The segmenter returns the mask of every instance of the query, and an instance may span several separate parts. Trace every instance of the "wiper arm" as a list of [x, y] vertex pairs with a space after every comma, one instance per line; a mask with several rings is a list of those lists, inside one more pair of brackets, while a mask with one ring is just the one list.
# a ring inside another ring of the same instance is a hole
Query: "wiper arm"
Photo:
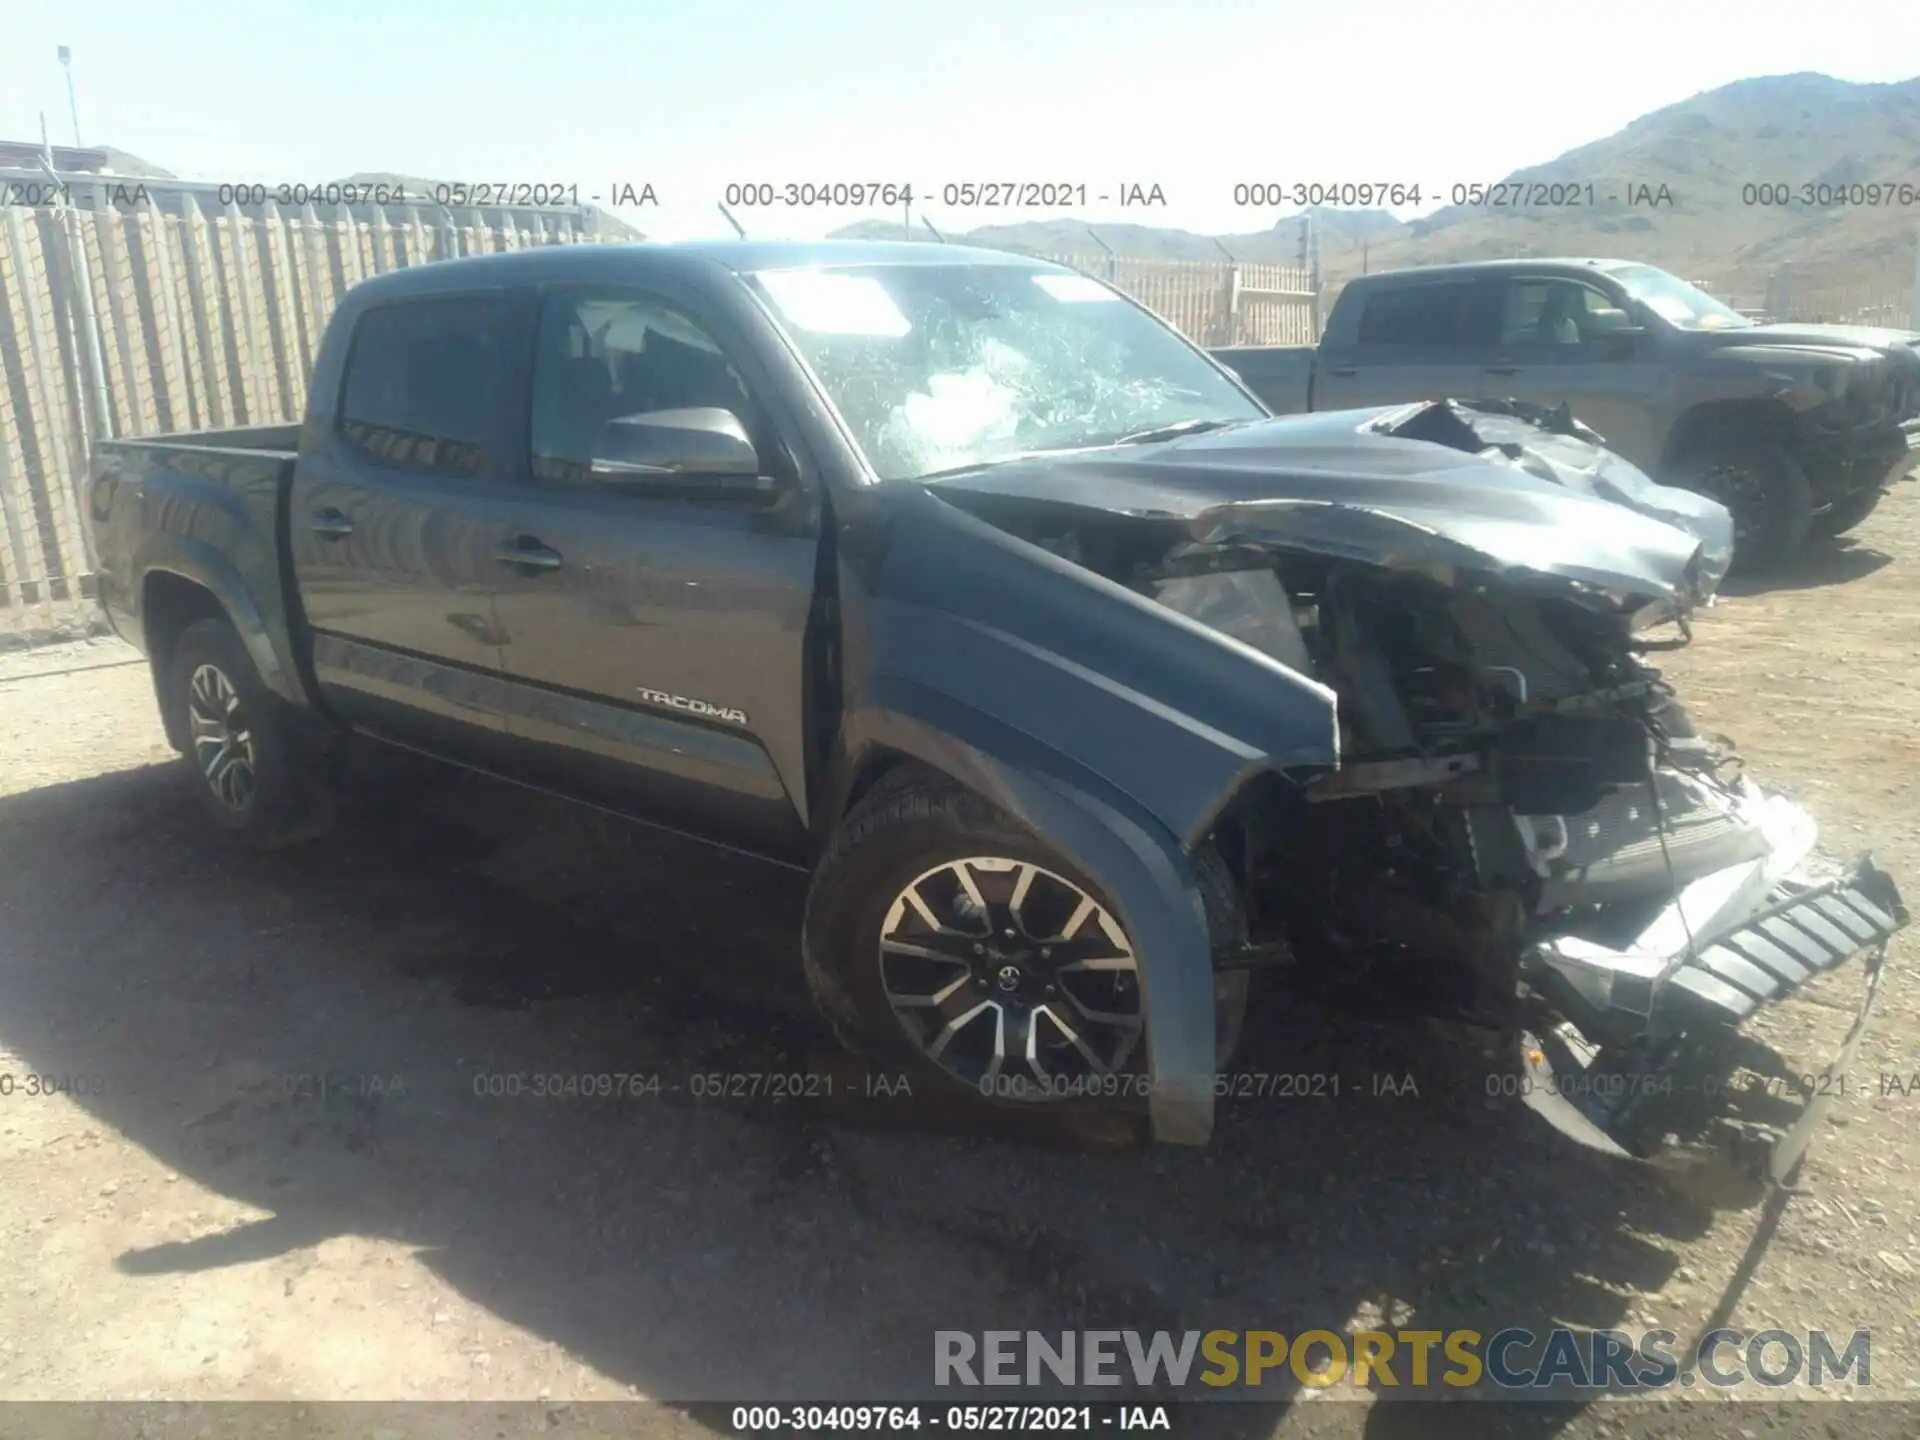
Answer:
[[1221, 419], [1192, 419], [1126, 435], [1112, 443], [1119, 445], [1151, 443], [1220, 429], [1243, 422]]

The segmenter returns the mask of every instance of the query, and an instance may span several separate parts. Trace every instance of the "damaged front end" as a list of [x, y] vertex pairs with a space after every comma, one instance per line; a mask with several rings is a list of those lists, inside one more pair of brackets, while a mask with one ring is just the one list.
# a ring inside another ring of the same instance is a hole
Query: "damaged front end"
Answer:
[[[1225, 498], [1195, 480], [1202, 459], [1224, 467], [1261, 437], [1206, 437], [1150, 477], [1110, 474], [1154, 502], [1096, 515], [1082, 504], [1028, 503], [1019, 475], [991, 471], [950, 493], [981, 515], [1329, 687], [1338, 698], [1339, 762], [1334, 767], [1260, 774], [1221, 814], [1211, 839], [1239, 875], [1252, 935], [1242, 963], [1281, 963], [1314, 983], [1361, 990], [1380, 1006], [1465, 1019], [1512, 1036], [1512, 1062], [1528, 1104], [1567, 1136], [1620, 1156], [1725, 1159], [1780, 1180], [1798, 1160], [1820, 1105], [1787, 1132], [1742, 1128], [1682, 1144], [1670, 1114], [1719, 1034], [1866, 950], [1868, 989], [1843, 1066], [1876, 999], [1885, 943], [1908, 919], [1893, 882], [1866, 857], [1841, 866], [1820, 853], [1811, 816], [1748, 778], [1728, 741], [1699, 733], [1653, 661], [1688, 638], [1687, 615], [1712, 592], [1726, 513], [1708, 502], [1690, 518], [1658, 513], [1671, 492], [1608, 493], [1607, 467], [1581, 438], [1504, 407], [1421, 406], [1364, 422], [1389, 448], [1371, 474], [1363, 460], [1344, 496], [1317, 464], [1273, 477], [1260, 498]], [[1388, 494], [1402, 474], [1393, 448], [1416, 440], [1472, 456], [1477, 473], [1429, 457], [1426, 487]]]

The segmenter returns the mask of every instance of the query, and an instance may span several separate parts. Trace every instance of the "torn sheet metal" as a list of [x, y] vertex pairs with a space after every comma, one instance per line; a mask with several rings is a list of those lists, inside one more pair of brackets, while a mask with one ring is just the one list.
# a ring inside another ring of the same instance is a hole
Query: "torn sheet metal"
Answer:
[[1445, 402], [1284, 417], [1160, 443], [1040, 456], [942, 478], [932, 488], [960, 504], [969, 496], [1182, 522], [1194, 539], [1212, 543], [1242, 540], [1431, 574], [1448, 582], [1461, 570], [1495, 575], [1527, 589], [1563, 594], [1599, 609], [1635, 609], [1662, 602], [1681, 614], [1710, 596], [1731, 552], [1731, 524], [1721, 506], [1656, 484], [1578, 433], [1554, 433], [1552, 412]]

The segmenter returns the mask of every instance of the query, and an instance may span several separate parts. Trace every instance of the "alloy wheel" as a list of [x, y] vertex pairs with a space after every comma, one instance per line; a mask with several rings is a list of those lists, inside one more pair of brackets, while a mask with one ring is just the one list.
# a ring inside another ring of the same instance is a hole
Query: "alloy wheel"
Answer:
[[1032, 862], [980, 855], [942, 863], [916, 877], [893, 898], [882, 925], [878, 959], [884, 991], [895, 1016], [922, 1054], [961, 1082], [982, 1092], [1014, 1099], [1053, 1100], [1123, 1070], [1145, 1031], [1137, 967], [1129, 939], [1115, 918], [1080, 886]]
[[1755, 467], [1735, 461], [1721, 461], [1706, 468], [1695, 481], [1693, 488], [1725, 506], [1733, 522], [1735, 546], [1749, 542], [1769, 524], [1768, 476]]
[[237, 813], [245, 812], [253, 802], [256, 791], [255, 753], [252, 733], [242, 712], [239, 695], [231, 680], [215, 665], [208, 663], [196, 667], [189, 681], [188, 711], [194, 759], [215, 798], [225, 807]]

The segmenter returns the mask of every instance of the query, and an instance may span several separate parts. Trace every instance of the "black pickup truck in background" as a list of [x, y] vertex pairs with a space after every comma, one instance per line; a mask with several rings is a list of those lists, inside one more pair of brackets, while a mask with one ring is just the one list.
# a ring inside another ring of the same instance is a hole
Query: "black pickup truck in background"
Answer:
[[[550, 247], [400, 270], [353, 288], [328, 323], [301, 425], [101, 443], [90, 480], [108, 619], [150, 658], [161, 717], [215, 826], [249, 842], [318, 834], [339, 759], [358, 738], [402, 746], [812, 873], [796, 962], [836, 1032], [898, 1073], [1009, 1104], [1143, 1106], [1157, 1138], [1199, 1144], [1211, 1133], [1217, 1084], [1264, 974], [1407, 1001], [1495, 1032], [1528, 1104], [1585, 1144], [1646, 1157], [1682, 1128], [1645, 1099], [1692, 1044], [1883, 940], [1906, 919], [1893, 884], [1868, 859], [1823, 869], [1811, 817], [1732, 767], [1719, 739], [1699, 736], [1649, 658], [1713, 591], [1732, 533], [1723, 507], [1660, 486], [1543, 412], [1437, 402], [1275, 420], [1203, 351], [1109, 287], [1057, 265], [955, 245], [739, 244]], [[1818, 1115], [1746, 1154], [1783, 1172]]]
[[1696, 288], [1650, 265], [1608, 260], [1526, 260], [1447, 265], [1359, 276], [1340, 291], [1317, 347], [1248, 347], [1214, 350], [1277, 415], [1435, 398], [1504, 397], [1549, 408], [1566, 406], [1613, 450], [1660, 482], [1709, 494], [1732, 511], [1741, 561], [1761, 564], [1794, 553], [1809, 535], [1836, 535], [1861, 522], [1920, 455], [1920, 334], [1849, 325], [1757, 324]]

